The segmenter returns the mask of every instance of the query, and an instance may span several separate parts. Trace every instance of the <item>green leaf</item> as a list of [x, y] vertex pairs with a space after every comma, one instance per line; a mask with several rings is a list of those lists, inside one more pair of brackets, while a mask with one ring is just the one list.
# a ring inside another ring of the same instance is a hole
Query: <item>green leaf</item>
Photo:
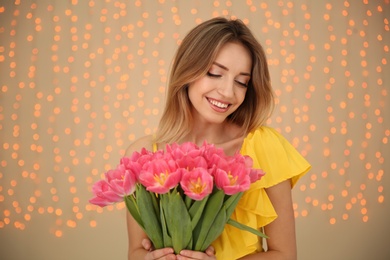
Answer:
[[151, 196], [150, 192], [147, 191], [144, 186], [140, 185], [137, 188], [137, 203], [139, 210], [141, 218], [144, 224], [144, 228], [145, 232], [152, 242], [156, 249], [163, 248], [163, 243], [162, 230], [160, 222], [155, 211], [155, 208], [153, 204], [153, 198], [154, 194]]
[[186, 206], [181, 196], [178, 192], [169, 195], [169, 202], [167, 210], [169, 211], [170, 219], [168, 226], [168, 229], [171, 235], [173, 247], [176, 254], [180, 253], [181, 250], [187, 248], [191, 241], [192, 237], [192, 232], [191, 219]]
[[199, 252], [203, 244], [209, 231], [213, 224], [215, 219], [220, 211], [221, 207], [222, 207], [225, 194], [222, 190], [218, 190], [218, 191], [211, 195], [210, 196], [203, 212], [204, 212], [194, 231], [194, 244], [195, 242], [194, 250]]
[[258, 230], [243, 224], [236, 221], [232, 219], [230, 219], [226, 222], [229, 224], [233, 226], [242, 230], [244, 230], [252, 233], [258, 236], [265, 238], [269, 238], [268, 236]]
[[226, 212], [227, 218], [231, 218], [230, 217], [234, 211], [237, 205], [243, 194], [243, 192], [239, 192], [231, 196], [226, 200], [224, 204], [226, 208]]
[[218, 213], [212, 225], [208, 231], [206, 238], [205, 238], [201, 247], [199, 251], [203, 252], [209, 247], [212, 242], [220, 236], [223, 231], [226, 224], [227, 219], [226, 216], [226, 210], [225, 206], [222, 206], [222, 207]]
[[199, 201], [195, 201], [189, 210], [189, 213], [191, 218], [192, 230], [194, 230], [198, 222], [201, 217], [205, 206], [208, 200], [209, 196], [208, 196], [203, 199]]
[[148, 191], [149, 194], [151, 198], [151, 200], [153, 207], [155, 213], [158, 218], [160, 218], [160, 213], [159, 204], [158, 200], [159, 200], [158, 194], [151, 192]]
[[161, 194], [160, 204], [161, 202], [160, 211], [160, 218], [161, 222], [163, 239], [164, 247], [172, 247], [172, 239], [168, 232], [165, 214], [164, 211], [164, 205], [168, 205], [166, 197], [164, 193], [162, 196]]
[[192, 205], [193, 200], [189, 197], [188, 196], [184, 196], [185, 200], [185, 204], [187, 209], [189, 209]]
[[132, 195], [128, 195], [130, 196], [125, 196], [125, 203], [128, 210], [136, 222], [140, 225], [142, 229], [144, 229], [144, 225], [138, 209], [138, 207], [134, 198]]

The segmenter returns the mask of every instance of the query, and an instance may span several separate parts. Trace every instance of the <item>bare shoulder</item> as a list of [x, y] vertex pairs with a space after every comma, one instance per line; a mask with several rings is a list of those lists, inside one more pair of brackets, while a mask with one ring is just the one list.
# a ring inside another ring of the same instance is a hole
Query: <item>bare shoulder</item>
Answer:
[[153, 137], [152, 135], [149, 135], [142, 137], [133, 142], [126, 150], [125, 156], [130, 156], [133, 152], [138, 151], [139, 151], [143, 148], [145, 148], [148, 150], [152, 150], [153, 146]]

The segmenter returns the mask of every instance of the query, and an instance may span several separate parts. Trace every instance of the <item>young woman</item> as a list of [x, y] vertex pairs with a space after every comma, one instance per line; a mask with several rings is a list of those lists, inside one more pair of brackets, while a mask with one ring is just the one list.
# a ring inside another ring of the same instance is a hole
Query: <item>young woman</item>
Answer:
[[262, 48], [249, 29], [239, 20], [228, 20], [224, 18], [214, 18], [203, 23], [192, 29], [182, 42], [176, 54], [171, 72], [167, 96], [167, 103], [155, 136], [144, 136], [128, 147], [126, 155], [130, 155], [144, 147], [150, 150], [163, 149], [167, 143], [181, 143], [190, 141], [200, 145], [205, 141], [224, 149], [226, 154], [233, 155], [236, 151], [252, 157], [255, 168], [263, 169], [266, 173], [262, 179], [251, 185], [250, 189], [244, 194], [232, 216], [236, 220], [257, 229], [263, 228], [268, 237], [265, 251], [261, 239], [251, 233], [226, 225], [222, 235], [204, 252], [184, 250], [178, 255], [174, 255], [173, 250], [169, 248], [153, 250], [150, 242], [132, 217], [128, 214], [129, 259], [285, 259], [297, 259], [294, 219], [291, 190], [298, 179], [309, 170], [310, 165], [277, 131], [263, 125], [272, 112], [274, 103], [266, 57]]

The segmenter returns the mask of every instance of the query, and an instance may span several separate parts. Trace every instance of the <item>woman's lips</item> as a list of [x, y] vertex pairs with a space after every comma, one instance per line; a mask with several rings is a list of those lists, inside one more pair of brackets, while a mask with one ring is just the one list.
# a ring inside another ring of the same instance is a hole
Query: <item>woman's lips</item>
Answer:
[[220, 101], [214, 100], [216, 99], [207, 98], [208, 102], [214, 107], [212, 108], [217, 108], [217, 109], [225, 111], [230, 105], [229, 103], [225, 103]]

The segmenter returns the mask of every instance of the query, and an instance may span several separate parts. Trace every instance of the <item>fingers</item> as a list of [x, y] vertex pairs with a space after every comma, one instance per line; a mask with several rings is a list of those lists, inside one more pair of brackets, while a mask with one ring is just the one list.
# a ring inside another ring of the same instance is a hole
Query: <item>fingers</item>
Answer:
[[215, 250], [213, 246], [209, 246], [206, 250], [205, 253], [209, 256], [214, 256], [215, 254]]
[[208, 247], [204, 253], [202, 252], [187, 250], [182, 250], [179, 255], [175, 256], [174, 254], [174, 250], [171, 248], [166, 248], [155, 250], [154, 249], [150, 240], [148, 239], [143, 239], [141, 243], [144, 249], [148, 251], [149, 251], [145, 257], [145, 260], [174, 260], [179, 259], [177, 260], [184, 259], [182, 260], [189, 259], [216, 259], [215, 255], [215, 251], [214, 247], [210, 246]]
[[171, 248], [161, 248], [163, 249], [159, 249], [152, 251], [148, 252], [146, 256], [145, 255], [145, 260], [176, 260], [176, 256], [174, 254], [174, 250]]
[[155, 250], [154, 249], [152, 244], [150, 240], [148, 239], [143, 239], [141, 243], [143, 247], [145, 250], [149, 251], [145, 257], [145, 260], [176, 260], [176, 256], [174, 254], [174, 250], [171, 248], [166, 248]]
[[152, 249], [152, 244], [150, 240], [148, 239], [143, 239], [141, 243], [144, 249], [148, 251], [151, 251]]
[[203, 252], [187, 250], [182, 250], [178, 256], [177, 254], [177, 259], [179, 260], [198, 259], [210, 260], [214, 260], [216, 259], [214, 251], [215, 251], [213, 247], [210, 246], [209, 249], [208, 247], [204, 253]]

